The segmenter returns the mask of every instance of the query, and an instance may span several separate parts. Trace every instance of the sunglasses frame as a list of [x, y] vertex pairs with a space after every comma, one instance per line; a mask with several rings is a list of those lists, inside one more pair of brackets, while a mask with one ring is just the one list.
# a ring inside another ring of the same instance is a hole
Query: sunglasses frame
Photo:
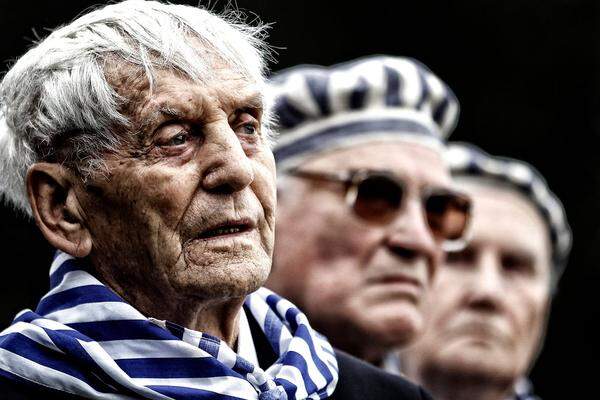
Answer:
[[[326, 182], [342, 183], [345, 187], [345, 202], [353, 211], [356, 215], [355, 206], [358, 197], [359, 187], [362, 182], [369, 178], [376, 177], [384, 177], [395, 183], [402, 191], [402, 193], [406, 193], [406, 183], [400, 178], [391, 172], [386, 170], [356, 169], [343, 172], [332, 172], [312, 171], [295, 168], [287, 171], [288, 174], [297, 177]], [[463, 202], [466, 216], [465, 227], [460, 238], [454, 240], [450, 239], [441, 239], [441, 245], [442, 249], [447, 252], [453, 252], [462, 250], [469, 242], [471, 235], [471, 210], [472, 206], [470, 197], [466, 194], [461, 192], [449, 189], [437, 187], [425, 187], [420, 194], [421, 206], [425, 220], [430, 231], [433, 235], [433, 230], [428, 221], [426, 206], [426, 201], [433, 195], [437, 194], [454, 196]], [[400, 205], [396, 211], [397, 214], [403, 210], [405, 201], [402, 198]], [[364, 218], [358, 215], [363, 221]]]

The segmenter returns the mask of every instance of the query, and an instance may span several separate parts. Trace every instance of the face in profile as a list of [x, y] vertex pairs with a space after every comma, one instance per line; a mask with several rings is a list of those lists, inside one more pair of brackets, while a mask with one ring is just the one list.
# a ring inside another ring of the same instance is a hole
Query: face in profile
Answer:
[[244, 296], [262, 285], [270, 270], [274, 230], [275, 190], [274, 161], [261, 128], [262, 107], [260, 94], [255, 91], [253, 82], [232, 72], [229, 68], [215, 69], [214, 79], [201, 84], [170, 72], [158, 72], [152, 92], [145, 79], [119, 78], [115, 87], [119, 93], [129, 99], [131, 105], [126, 112], [132, 123], [132, 128], [123, 134], [124, 144], [119, 153], [107, 156], [108, 177], [98, 176], [81, 187], [77, 196], [84, 209], [94, 245], [91, 256], [101, 277], [118, 292], [143, 309], [145, 302], [174, 302], [183, 298], [218, 300]]
[[510, 384], [527, 372], [542, 340], [550, 298], [550, 249], [547, 228], [540, 214], [528, 200], [509, 188], [494, 187], [480, 180], [460, 180], [460, 187], [470, 194], [473, 202], [472, 239], [464, 250], [448, 254], [434, 281], [427, 305], [428, 322], [426, 332], [416, 345], [401, 356], [409, 375], [424, 382], [433, 382], [438, 374], [478, 378], [489, 382], [499, 380]]
[[[421, 309], [424, 297], [441, 256], [440, 244], [433, 235], [426, 219], [422, 196], [428, 188], [443, 188], [449, 186], [450, 178], [440, 155], [436, 150], [420, 144], [404, 142], [374, 143], [336, 150], [306, 161], [299, 169], [313, 173], [345, 174], [350, 171], [363, 170], [384, 172], [398, 178], [404, 185], [402, 198], [377, 202], [379, 186], [375, 180], [371, 188], [366, 185], [360, 199], [368, 199], [368, 208], [360, 203], [348, 204], [348, 186], [338, 182], [292, 176], [286, 176], [280, 188], [274, 270], [269, 281], [270, 286], [299, 304], [308, 315], [314, 325], [330, 338], [335, 345], [366, 359], [377, 360], [384, 348], [409, 342], [422, 328], [423, 321]], [[385, 218], [378, 218], [388, 202], [397, 202], [399, 208]], [[360, 348], [366, 336], [373, 345], [373, 349]]]

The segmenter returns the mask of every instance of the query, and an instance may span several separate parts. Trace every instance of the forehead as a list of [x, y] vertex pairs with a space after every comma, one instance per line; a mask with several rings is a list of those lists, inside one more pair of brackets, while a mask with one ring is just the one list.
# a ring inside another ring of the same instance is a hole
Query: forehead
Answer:
[[512, 189], [502, 186], [494, 186], [490, 183], [480, 180], [459, 178], [456, 182], [457, 186], [471, 196], [473, 205], [472, 216], [472, 243], [482, 243], [501, 246], [505, 248], [514, 248], [522, 250], [526, 250], [539, 257], [548, 257], [550, 252], [549, 233], [546, 224], [539, 212], [531, 202], [523, 195]]
[[424, 185], [436, 185], [447, 186], [450, 181], [449, 172], [439, 151], [425, 144], [398, 140], [367, 143], [329, 151], [312, 158], [305, 162], [303, 166], [309, 168], [326, 171], [340, 171], [354, 169], [388, 170], [405, 179], [408, 184], [412, 183], [419, 186]]
[[161, 112], [169, 112], [177, 109], [178, 113], [203, 112], [210, 107], [217, 107], [222, 109], [233, 108], [241, 102], [250, 102], [247, 106], [262, 108], [262, 97], [259, 83], [227, 66], [224, 62], [215, 61], [208, 72], [200, 79], [192, 79], [179, 71], [169, 69], [155, 70], [150, 85], [150, 80], [144, 71], [125, 65], [116, 65], [110, 69], [108, 79], [117, 93], [125, 99], [124, 106], [124, 112], [133, 119], [134, 124], [140, 122], [147, 122], [154, 117], [158, 117]]

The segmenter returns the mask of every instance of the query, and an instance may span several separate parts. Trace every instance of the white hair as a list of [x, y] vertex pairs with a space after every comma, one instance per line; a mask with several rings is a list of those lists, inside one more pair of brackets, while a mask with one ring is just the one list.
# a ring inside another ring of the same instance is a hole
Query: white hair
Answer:
[[102, 155], [115, 150], [119, 140], [114, 132], [115, 128], [128, 126], [129, 120], [120, 110], [124, 102], [107, 80], [107, 66], [131, 66], [145, 73], [151, 88], [156, 69], [172, 69], [194, 80], [205, 82], [211, 79], [215, 57], [259, 86], [263, 84], [270, 52], [264, 41], [267, 26], [259, 23], [252, 26], [245, 24], [243, 15], [236, 11], [219, 16], [207, 10], [183, 5], [164, 4], [154, 1], [128, 0], [95, 10], [56, 30], [21, 57], [6, 74], [0, 83], [0, 192], [4, 200], [27, 214], [31, 215], [25, 187], [25, 177], [30, 166], [37, 161], [56, 160], [58, 150], [64, 155], [62, 162], [70, 163], [83, 177], [103, 166]]

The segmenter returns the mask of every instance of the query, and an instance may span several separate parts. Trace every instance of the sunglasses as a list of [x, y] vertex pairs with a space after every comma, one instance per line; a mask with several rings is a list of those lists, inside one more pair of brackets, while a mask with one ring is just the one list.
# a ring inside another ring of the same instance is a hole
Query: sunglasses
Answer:
[[[406, 183], [400, 178], [388, 171], [364, 170], [355, 170], [339, 173], [330, 173], [293, 169], [288, 172], [291, 176], [320, 181], [341, 183], [345, 185], [347, 203], [360, 218], [370, 223], [385, 224], [393, 220], [402, 208], [407, 196]], [[426, 221], [432, 234], [437, 241], [442, 242], [443, 249], [447, 251], [455, 251], [464, 248], [470, 219], [471, 201], [467, 195], [447, 189], [430, 187], [421, 191], [421, 199]]]

